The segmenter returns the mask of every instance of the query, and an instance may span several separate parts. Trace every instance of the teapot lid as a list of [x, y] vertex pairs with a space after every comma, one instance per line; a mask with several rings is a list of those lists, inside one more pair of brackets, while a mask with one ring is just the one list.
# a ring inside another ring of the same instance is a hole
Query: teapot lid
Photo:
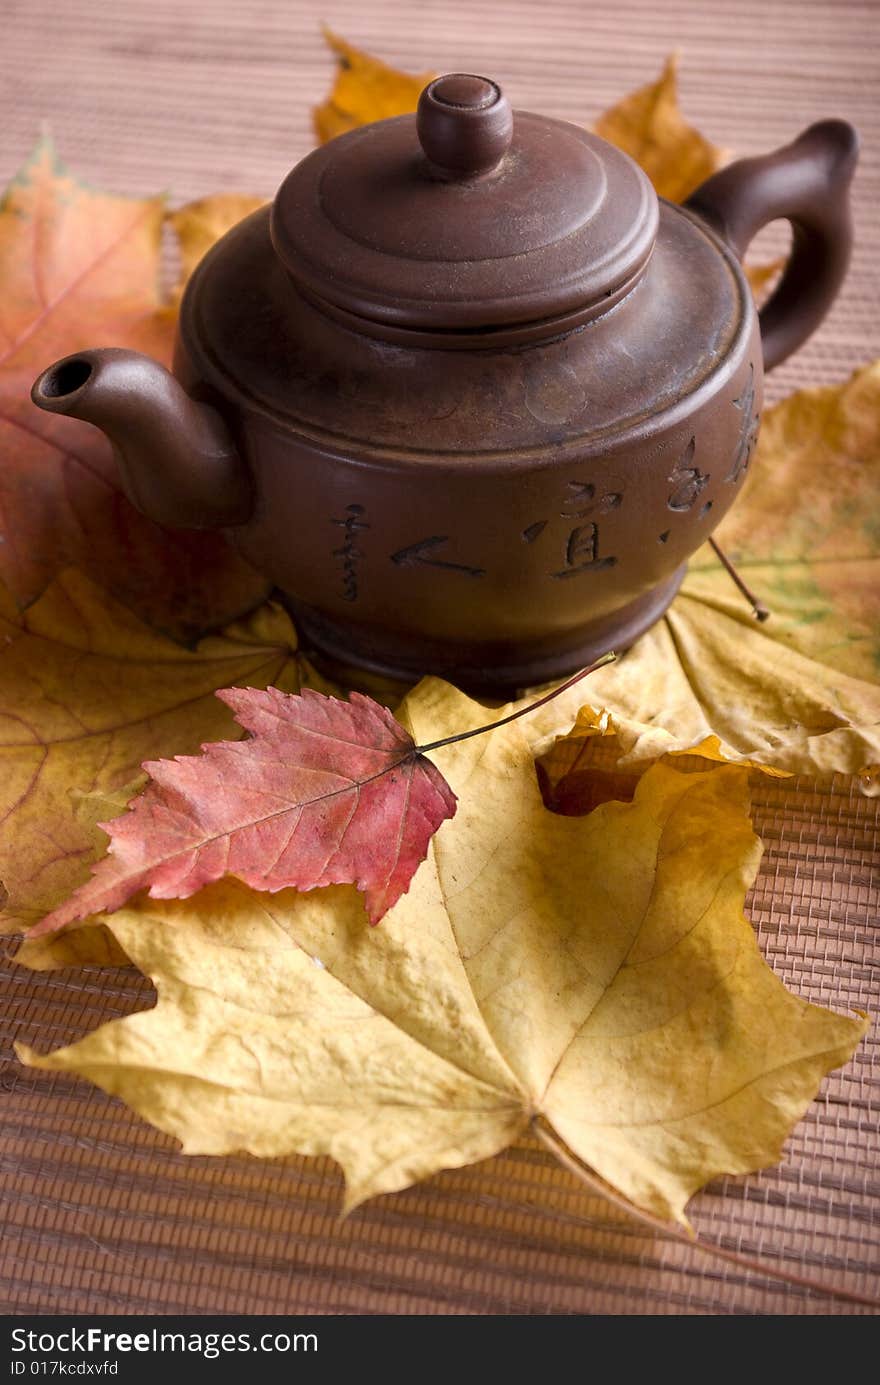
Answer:
[[631, 290], [647, 264], [656, 236], [659, 205], [649, 180], [628, 156], [594, 135], [571, 124], [525, 112], [514, 113], [496, 82], [467, 73], [438, 77], [423, 91], [416, 116], [404, 116], [361, 127], [312, 152], [288, 175], [275, 198], [271, 222], [275, 250], [302, 292], [360, 328], [391, 339], [416, 333], [471, 339], [481, 331], [522, 340], [558, 333], [598, 315]]

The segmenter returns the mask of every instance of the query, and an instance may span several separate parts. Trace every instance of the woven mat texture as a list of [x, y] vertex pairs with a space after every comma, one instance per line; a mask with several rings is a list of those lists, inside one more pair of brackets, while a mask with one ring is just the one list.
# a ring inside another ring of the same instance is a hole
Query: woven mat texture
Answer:
[[[501, 1156], [374, 1202], [339, 1220], [339, 1173], [329, 1161], [185, 1158], [173, 1143], [85, 1082], [22, 1070], [11, 1052], [15, 1037], [44, 1049], [72, 1041], [101, 1022], [152, 1003], [151, 987], [133, 971], [86, 970], [33, 975], [7, 961], [0, 966], [0, 1306], [7, 1313], [287, 1313], [865, 1314], [873, 1310], [774, 1280], [772, 1270], [810, 1276], [864, 1294], [880, 1295], [880, 1172], [876, 1150], [880, 1101], [876, 1036], [869, 1035], [851, 1066], [831, 1078], [786, 1147], [780, 1167], [748, 1178], [717, 1181], [691, 1203], [700, 1235], [760, 1260], [768, 1273], [748, 1272], [649, 1231], [584, 1189], [537, 1145], [525, 1142]], [[833, 312], [811, 342], [772, 376], [771, 398], [800, 386], [839, 379], [879, 352], [880, 15], [877, 5], [833, 0], [675, 0], [662, 4], [573, 0], [235, 0], [116, 0], [0, 0], [0, 176], [12, 175], [47, 121], [68, 164], [97, 184], [134, 195], [166, 188], [175, 203], [224, 188], [271, 193], [287, 169], [312, 146], [310, 111], [333, 77], [319, 22], [410, 70], [482, 70], [502, 79], [515, 105], [584, 122], [656, 72], [669, 49], [680, 48], [682, 100], [689, 117], [717, 142], [745, 155], [785, 142], [812, 119], [842, 114], [860, 127], [865, 147], [856, 187], [857, 250], [849, 280]], [[754, 822], [767, 850], [749, 908], [770, 965], [800, 994], [832, 1006], [877, 1011], [877, 804], [841, 778], [829, 786], [758, 779]]]

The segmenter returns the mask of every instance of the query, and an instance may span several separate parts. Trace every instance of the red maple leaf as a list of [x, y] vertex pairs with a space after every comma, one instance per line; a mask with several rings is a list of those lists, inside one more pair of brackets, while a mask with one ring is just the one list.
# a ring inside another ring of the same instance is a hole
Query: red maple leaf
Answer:
[[351, 882], [364, 893], [369, 920], [376, 924], [408, 888], [438, 826], [456, 812], [456, 797], [437, 768], [420, 753], [412, 738], [385, 707], [355, 692], [347, 703], [310, 691], [294, 696], [279, 691], [232, 688], [217, 692], [252, 738], [204, 745], [203, 754], [145, 763], [153, 781], [121, 817], [101, 825], [111, 837], [108, 855], [96, 864], [92, 877], [30, 932], [34, 937], [96, 913], [112, 912], [145, 887], [154, 898], [185, 898], [224, 875], [233, 875], [254, 888], [273, 892], [290, 886], [300, 890]]

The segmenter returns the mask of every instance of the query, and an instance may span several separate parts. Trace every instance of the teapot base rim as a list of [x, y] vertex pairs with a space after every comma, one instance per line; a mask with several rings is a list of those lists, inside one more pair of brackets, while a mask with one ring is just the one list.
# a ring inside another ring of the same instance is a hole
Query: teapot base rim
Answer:
[[584, 625], [562, 644], [549, 639], [517, 646], [510, 641], [455, 647], [411, 639], [406, 641], [371, 628], [344, 625], [287, 597], [281, 598], [296, 624], [302, 652], [323, 676], [349, 689], [365, 692], [384, 702], [401, 697], [424, 676], [439, 677], [481, 700], [504, 701], [556, 682], [588, 666], [611, 649], [620, 654], [662, 617], [679, 590], [686, 571], [685, 563], [668, 578], [621, 609]]

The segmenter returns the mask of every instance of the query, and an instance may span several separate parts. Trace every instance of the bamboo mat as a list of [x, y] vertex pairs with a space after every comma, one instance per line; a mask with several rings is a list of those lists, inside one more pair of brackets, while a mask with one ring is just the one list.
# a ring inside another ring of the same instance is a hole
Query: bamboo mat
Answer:
[[[870, 1034], [849, 1068], [829, 1078], [775, 1170], [712, 1184], [690, 1207], [699, 1233], [766, 1264], [767, 1274], [746, 1271], [654, 1234], [586, 1191], [533, 1143], [370, 1204], [339, 1220], [339, 1174], [328, 1161], [184, 1158], [170, 1141], [84, 1082], [22, 1070], [11, 1053], [15, 1037], [44, 1049], [69, 1042], [101, 1022], [152, 1003], [150, 987], [133, 971], [86, 970], [33, 975], [6, 961], [0, 967], [0, 1308], [8, 1313], [545, 1313], [612, 1314], [867, 1313], [871, 1310], [773, 1280], [772, 1269], [809, 1276], [864, 1294], [880, 1294], [880, 1193], [877, 1040]], [[880, 15], [875, 4], [812, 0], [588, 4], [581, 0], [421, 0], [300, 0], [119, 0], [111, 7], [84, 0], [0, 0], [0, 175], [11, 176], [47, 120], [68, 163], [93, 182], [136, 195], [166, 187], [175, 203], [223, 188], [271, 193], [286, 169], [311, 146], [310, 107], [324, 95], [333, 73], [318, 28], [323, 18], [348, 38], [411, 70], [463, 68], [502, 79], [515, 105], [586, 122], [626, 91], [653, 77], [671, 46], [682, 50], [681, 93], [688, 116], [720, 144], [751, 154], [785, 141], [814, 118], [842, 114], [861, 127], [865, 148], [856, 188], [858, 252], [840, 302], [813, 341], [773, 376], [772, 394], [839, 378], [879, 353]], [[749, 908], [770, 965], [799, 993], [832, 1006], [877, 1011], [878, 804], [842, 778], [827, 786], [757, 780], [755, 822], [767, 852]]]

